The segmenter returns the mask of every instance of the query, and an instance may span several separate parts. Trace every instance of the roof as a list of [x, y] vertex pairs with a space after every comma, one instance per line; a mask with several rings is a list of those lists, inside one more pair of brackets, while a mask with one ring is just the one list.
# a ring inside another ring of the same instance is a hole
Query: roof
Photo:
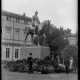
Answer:
[[65, 35], [65, 37], [77, 37], [77, 34], [75, 33], [70, 33], [72, 34]]
[[3, 15], [14, 17], [22, 19], [25, 19], [31, 21], [33, 20], [29, 17], [18, 14], [15, 13], [2, 10], [1, 13]]

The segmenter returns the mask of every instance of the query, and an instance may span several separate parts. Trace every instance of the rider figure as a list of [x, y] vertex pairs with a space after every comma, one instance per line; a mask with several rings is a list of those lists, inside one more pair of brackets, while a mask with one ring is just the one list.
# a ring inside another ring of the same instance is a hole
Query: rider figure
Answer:
[[[38, 35], [38, 27], [40, 23], [40, 21], [37, 15], [38, 15], [38, 11], [35, 11], [35, 15], [33, 15], [32, 20], [32, 26], [35, 27], [36, 27], [34, 33], [37, 33]], [[39, 46], [39, 42], [38, 40], [38, 44]]]
[[32, 21], [34, 27], [39, 25], [40, 23], [40, 21], [37, 15], [38, 15], [38, 11], [36, 11], [35, 14], [34, 16], [33, 14]]

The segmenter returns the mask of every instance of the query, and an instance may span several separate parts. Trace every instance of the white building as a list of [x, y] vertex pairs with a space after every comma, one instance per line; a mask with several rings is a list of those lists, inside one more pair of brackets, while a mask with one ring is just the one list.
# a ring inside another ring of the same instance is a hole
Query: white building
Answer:
[[77, 45], [78, 43], [78, 37], [76, 33], [72, 33], [70, 34], [65, 36], [65, 39], [66, 37], [69, 41], [69, 44], [72, 45]]
[[[2, 25], [1, 29], [2, 27], [2, 35], [1, 33], [2, 40], [1, 49], [2, 55], [1, 53], [2, 59], [3, 60], [16, 60], [20, 58], [20, 54], [19, 56], [20, 52], [20, 47], [23, 46], [24, 46], [25, 32], [25, 27], [26, 27], [31, 24], [31, 18], [26, 16], [25, 14], [21, 15], [10, 12], [4, 11], [2, 9], [1, 15]], [[29, 43], [30, 45], [30, 37], [29, 37], [26, 42], [28, 46]]]

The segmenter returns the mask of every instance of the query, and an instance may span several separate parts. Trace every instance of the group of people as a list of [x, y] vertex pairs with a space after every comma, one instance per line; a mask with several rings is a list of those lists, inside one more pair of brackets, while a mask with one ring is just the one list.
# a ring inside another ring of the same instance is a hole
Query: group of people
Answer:
[[63, 64], [65, 64], [66, 72], [66, 73], [73, 72], [77, 73], [77, 62], [76, 64], [74, 60], [71, 56], [70, 59], [66, 59], [65, 63]]

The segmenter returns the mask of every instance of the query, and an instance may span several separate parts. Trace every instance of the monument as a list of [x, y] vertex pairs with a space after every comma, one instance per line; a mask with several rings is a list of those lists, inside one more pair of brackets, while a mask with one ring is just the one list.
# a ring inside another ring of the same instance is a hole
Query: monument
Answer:
[[[47, 26], [47, 28], [50, 24], [50, 21], [48, 20], [46, 20], [41, 23], [40, 22], [38, 16], [37, 17], [38, 12], [36, 11], [34, 16], [33, 14], [32, 21], [32, 25], [30, 25], [24, 29], [26, 29], [26, 36], [24, 44], [25, 45], [21, 47], [20, 52], [20, 59], [23, 59], [28, 57], [29, 53], [32, 53], [34, 59], [35, 58], [44, 59], [45, 57], [50, 55], [50, 50], [48, 46], [46, 46], [40, 45], [39, 41], [41, 40], [39, 40], [40, 32], [41, 30]], [[26, 40], [29, 34], [31, 35], [31, 41], [32, 45], [28, 45], [28, 47], [26, 44]], [[33, 42], [33, 41], [35, 37], [35, 35], [38, 39], [38, 43], [36, 46]]]

